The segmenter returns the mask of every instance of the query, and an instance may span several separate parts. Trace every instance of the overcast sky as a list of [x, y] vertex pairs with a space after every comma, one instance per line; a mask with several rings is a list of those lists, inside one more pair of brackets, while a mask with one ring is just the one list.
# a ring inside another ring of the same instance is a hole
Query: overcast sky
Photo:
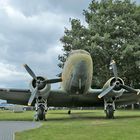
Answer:
[[[77, 18], [81, 19], [81, 20], [84, 25], [84, 18], [82, 15], [83, 9], [87, 9], [88, 6], [91, 0], [0, 0], [0, 88], [4, 87], [22, 88], [28, 88], [28, 84], [31, 78], [26, 72], [23, 67], [22, 64], [26, 63], [34, 70], [37, 75], [44, 75], [50, 78], [55, 78], [55, 75], [59, 73], [62, 70], [58, 68], [57, 64], [59, 63], [58, 59], [58, 55], [62, 53], [62, 45], [59, 40], [64, 34], [64, 27], [70, 28], [69, 18]], [[140, 3], [140, 0], [137, 0], [138, 3]], [[55, 88], [58, 86], [54, 86]]]
[[25, 70], [22, 65], [26, 63], [34, 70], [37, 75], [41, 75], [46, 76], [49, 78], [56, 78], [55, 75], [62, 71], [60, 70], [57, 65], [59, 63], [58, 59], [58, 55], [62, 53], [62, 45], [59, 40], [64, 34], [64, 29], [65, 27], [69, 28], [70, 26], [69, 18], [79, 18], [84, 22], [82, 14], [83, 10], [87, 8], [91, 0], [70, 0], [72, 1], [64, 0], [5, 0], [0, 0], [0, 87], [27, 88], [31, 78]]

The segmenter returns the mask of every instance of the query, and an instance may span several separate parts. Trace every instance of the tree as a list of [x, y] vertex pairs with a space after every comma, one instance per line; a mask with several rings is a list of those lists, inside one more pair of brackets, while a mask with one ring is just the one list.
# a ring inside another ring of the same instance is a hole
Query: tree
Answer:
[[112, 74], [109, 70], [109, 65], [111, 60], [115, 58], [116, 64], [117, 62], [119, 76], [124, 79], [126, 84], [130, 85], [131, 83], [135, 87], [140, 86], [140, 6], [135, 3], [128, 0], [121, 1], [119, 0], [102, 0], [100, 1], [92, 0], [87, 10], [84, 10], [83, 14], [85, 17], [86, 25], [82, 25], [80, 19], [71, 19], [71, 29], [65, 29], [64, 36], [60, 39], [63, 44], [64, 55], [59, 56], [60, 64], [58, 66], [62, 68], [70, 51], [77, 49], [82, 49], [86, 50], [91, 54], [93, 61], [94, 66], [93, 67], [93, 86], [100, 87], [107, 81]]

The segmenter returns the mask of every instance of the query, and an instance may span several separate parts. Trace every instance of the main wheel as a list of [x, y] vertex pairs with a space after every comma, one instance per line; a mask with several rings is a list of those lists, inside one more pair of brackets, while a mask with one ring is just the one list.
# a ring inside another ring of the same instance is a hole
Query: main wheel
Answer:
[[45, 120], [45, 115], [44, 108], [41, 106], [40, 106], [37, 111], [37, 120]]
[[70, 111], [69, 109], [68, 114], [71, 114], [71, 110]]
[[106, 111], [106, 117], [110, 119], [113, 119], [114, 117], [114, 110], [112, 105], [108, 105], [106, 108], [105, 113]]

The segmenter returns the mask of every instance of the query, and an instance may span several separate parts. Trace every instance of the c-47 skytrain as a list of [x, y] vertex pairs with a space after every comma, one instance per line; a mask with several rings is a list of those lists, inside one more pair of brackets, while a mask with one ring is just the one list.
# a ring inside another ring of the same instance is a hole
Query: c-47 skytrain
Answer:
[[[89, 53], [83, 50], [73, 50], [69, 55], [66, 61], [60, 78], [54, 79], [48, 79], [45, 77], [40, 76], [36, 76], [27, 64], [23, 65], [27, 71], [32, 77], [33, 79], [30, 84], [30, 89], [24, 89], [26, 90], [20, 89], [0, 89], [0, 99], [7, 100], [8, 103], [24, 105], [28, 105], [35, 106], [36, 111], [35, 120], [45, 120], [45, 116], [47, 112], [48, 106], [61, 107], [70, 107], [68, 108], [75, 107], [104, 107], [105, 112], [107, 118], [114, 118], [115, 106], [135, 103], [140, 100], [140, 94], [139, 96], [140, 91], [139, 89], [135, 89], [124, 84], [124, 81], [118, 76], [115, 61], [112, 60], [111, 65], [114, 75], [114, 77], [110, 78], [105, 84], [102, 89], [91, 89], [91, 85], [93, 73], [93, 64], [92, 59]], [[61, 82], [61, 87], [57, 90], [51, 89], [51, 83]]]

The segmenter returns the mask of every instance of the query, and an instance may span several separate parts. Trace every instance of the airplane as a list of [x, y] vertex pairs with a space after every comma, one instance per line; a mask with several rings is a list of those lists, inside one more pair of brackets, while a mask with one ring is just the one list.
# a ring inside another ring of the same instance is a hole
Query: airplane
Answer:
[[[34, 117], [35, 121], [42, 120], [46, 120], [45, 116], [47, 112], [49, 106], [60, 107], [69, 107], [67, 108], [76, 107], [104, 107], [105, 113], [106, 113], [106, 117], [110, 119], [114, 118], [114, 114], [116, 106], [130, 104], [135, 103], [140, 101], [140, 89], [135, 89], [124, 84], [124, 81], [118, 76], [117, 67], [115, 62], [113, 59], [110, 65], [112, 69], [114, 76], [109, 79], [104, 85], [102, 89], [93, 89], [91, 88], [93, 72], [93, 62], [90, 53], [84, 50], [74, 50], [70, 52], [70, 53], [66, 61], [60, 78], [52, 79], [48, 79], [45, 77], [40, 76], [36, 76], [35, 74], [27, 64], [23, 66], [33, 79], [30, 83], [30, 89], [8, 89], [0, 88], [0, 99], [7, 100], [7, 103], [17, 104], [24, 105], [35, 106], [36, 113]], [[60, 82], [61, 84], [60, 88], [56, 90], [51, 89], [51, 84], [55, 83]], [[68, 114], [72, 113], [69, 109]]]

